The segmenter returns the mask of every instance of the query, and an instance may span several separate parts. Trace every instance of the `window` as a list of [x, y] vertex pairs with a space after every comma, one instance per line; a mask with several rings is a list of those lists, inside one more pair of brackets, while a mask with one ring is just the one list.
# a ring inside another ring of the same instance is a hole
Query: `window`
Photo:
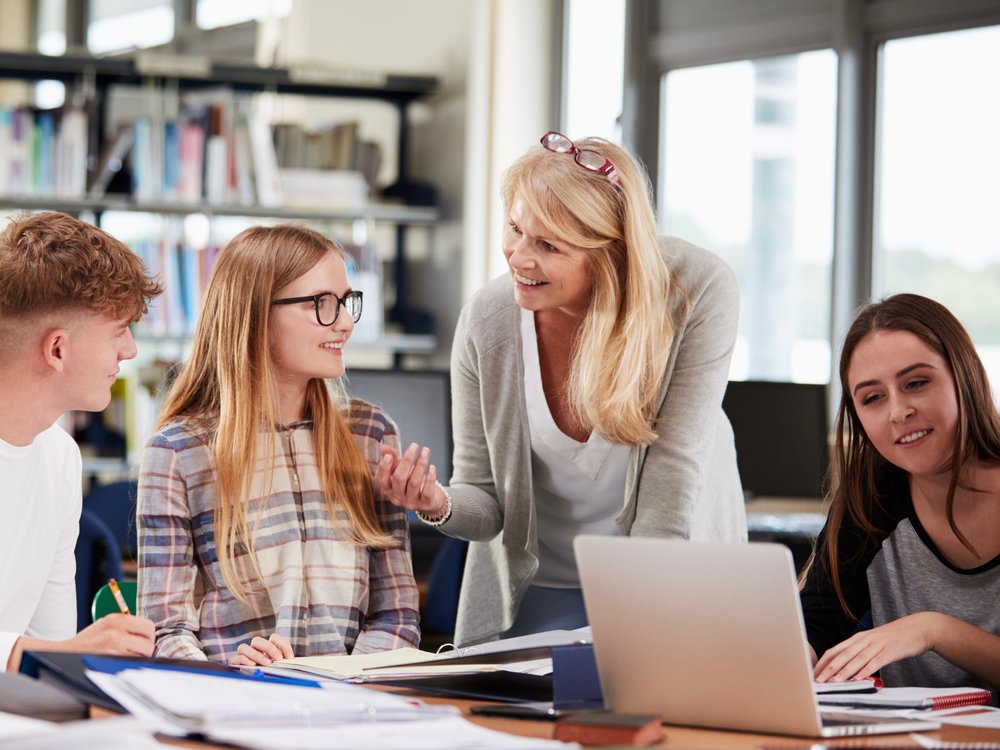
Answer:
[[946, 305], [968, 328], [996, 387], [1000, 376], [1000, 182], [1000, 26], [890, 40], [881, 52], [880, 107], [881, 121], [878, 155], [875, 296], [905, 291], [926, 295]]
[[[65, 53], [67, 44], [65, 28], [66, 24], [66, 10], [65, 3], [58, 0], [39, 0], [35, 16], [36, 34], [36, 44], [39, 52], [46, 55], [58, 56]], [[34, 105], [42, 109], [52, 109], [62, 106], [65, 101], [65, 83], [53, 80], [38, 81], [34, 88]]]
[[232, 0], [198, 0], [196, 8], [196, 22], [198, 27], [206, 29], [216, 28], [254, 20], [262, 20], [268, 17], [282, 17], [290, 15], [292, 0], [243, 0], [237, 3]]
[[624, 71], [624, 34], [625, 12], [624, 0], [567, 0], [566, 8], [564, 108], [562, 130], [573, 139], [596, 135], [615, 142], [621, 141], [620, 117], [622, 108]]
[[736, 271], [742, 288], [739, 335], [730, 378], [825, 383], [830, 376], [830, 324], [836, 85], [836, 56], [830, 49], [807, 53], [672, 70], [663, 77], [664, 126], [660, 170], [659, 211], [664, 230], [719, 253]]
[[167, 43], [173, 38], [174, 26], [173, 0], [91, 0], [89, 7], [89, 20], [86, 37], [89, 50], [97, 55], [139, 48], [147, 48]]

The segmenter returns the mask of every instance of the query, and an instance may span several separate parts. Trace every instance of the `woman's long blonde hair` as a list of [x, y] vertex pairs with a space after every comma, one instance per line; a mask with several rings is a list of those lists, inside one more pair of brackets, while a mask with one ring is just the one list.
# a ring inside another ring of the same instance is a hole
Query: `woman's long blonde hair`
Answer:
[[598, 151], [615, 166], [619, 181], [617, 188], [603, 175], [583, 169], [570, 155], [551, 152], [540, 145], [531, 149], [505, 172], [501, 191], [507, 210], [518, 197], [550, 232], [567, 243], [587, 250], [592, 282], [590, 304], [575, 345], [569, 376], [569, 400], [577, 418], [612, 443], [628, 445], [650, 444], [657, 436], [651, 426], [657, 420], [660, 390], [676, 328], [689, 309], [684, 292], [674, 283], [659, 244], [648, 176], [636, 159], [625, 150], [603, 139], [589, 138], [576, 141], [577, 148]]
[[[234, 551], [242, 546], [249, 551], [255, 572], [259, 575], [246, 506], [257, 461], [257, 442], [261, 434], [272, 434], [279, 423], [274, 369], [267, 340], [272, 300], [279, 290], [308, 271], [328, 253], [343, 253], [339, 247], [318, 232], [295, 225], [253, 226], [233, 238], [219, 253], [206, 290], [191, 355], [169, 392], [157, 428], [177, 418], [189, 420], [210, 432], [210, 449], [215, 459], [217, 479], [214, 521], [217, 552], [222, 577], [237, 599], [246, 602], [249, 582], [241, 580], [234, 562]], [[317, 466], [331, 519], [336, 521], [338, 507], [347, 512], [353, 542], [368, 546], [386, 546], [392, 542], [376, 519], [374, 486], [366, 460], [353, 439], [346, 420], [323, 379], [309, 380], [305, 400], [305, 417], [312, 419]], [[274, 466], [275, 441], [267, 441], [266, 467]]]

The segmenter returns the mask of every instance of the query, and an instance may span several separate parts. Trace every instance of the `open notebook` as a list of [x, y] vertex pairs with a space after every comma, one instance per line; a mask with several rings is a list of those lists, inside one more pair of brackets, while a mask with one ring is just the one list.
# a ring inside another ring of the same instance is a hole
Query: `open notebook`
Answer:
[[574, 546], [606, 706], [619, 713], [659, 714], [664, 722], [745, 731], [819, 737], [917, 731], [940, 727], [933, 721], [821, 714], [813, 691], [811, 669], [791, 554], [786, 547], [773, 544], [730, 544], [584, 535], [576, 538]]

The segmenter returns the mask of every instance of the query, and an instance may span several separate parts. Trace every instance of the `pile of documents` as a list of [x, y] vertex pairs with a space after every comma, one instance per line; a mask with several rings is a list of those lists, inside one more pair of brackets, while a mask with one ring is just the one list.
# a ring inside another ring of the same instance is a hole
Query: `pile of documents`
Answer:
[[464, 720], [456, 708], [445, 705], [429, 705], [411, 698], [334, 681], [315, 682], [285, 681], [261, 675], [250, 677], [148, 667], [137, 667], [106, 671], [88, 670], [87, 677], [131, 714], [157, 733], [180, 737], [196, 734], [212, 741], [265, 750], [342, 747], [389, 748], [510, 748], [514, 750], [548, 749], [567, 746], [553, 741], [519, 737], [485, 729]]
[[438, 654], [408, 648], [375, 654], [288, 659], [266, 668], [239, 668], [195, 662], [72, 654], [26, 654], [26, 660], [61, 687], [89, 702], [128, 712], [127, 717], [49, 725], [16, 717], [0, 722], [0, 749], [29, 747], [44, 750], [76, 746], [114, 745], [139, 750], [157, 746], [153, 734], [181, 737], [194, 736], [239, 747], [268, 750], [350, 747], [443, 750], [450, 748], [483, 748], [487, 750], [552, 750], [576, 745], [497, 732], [465, 720], [456, 707], [424, 701], [355, 683], [407, 680], [405, 686], [414, 686], [413, 679], [468, 675], [521, 683], [518, 695], [542, 682], [547, 700], [552, 698], [552, 647], [591, 641], [588, 631], [554, 631]]

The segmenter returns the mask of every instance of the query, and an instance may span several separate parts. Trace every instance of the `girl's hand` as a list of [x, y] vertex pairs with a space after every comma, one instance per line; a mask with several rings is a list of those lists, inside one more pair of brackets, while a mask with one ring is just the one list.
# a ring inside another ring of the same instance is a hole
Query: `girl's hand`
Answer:
[[294, 652], [288, 640], [279, 634], [275, 633], [266, 639], [260, 636], [254, 637], [250, 643], [243, 643], [238, 646], [236, 654], [229, 659], [229, 664], [244, 666], [267, 666], [278, 660], [294, 657]]
[[393, 450], [385, 445], [381, 446], [382, 455], [374, 477], [375, 485], [393, 503], [408, 510], [418, 511], [429, 517], [437, 516], [443, 513], [447, 506], [447, 497], [444, 492], [437, 484], [436, 467], [430, 463], [430, 449], [412, 443], [401, 456], [397, 456]]
[[935, 628], [940, 624], [938, 612], [921, 612], [912, 614], [873, 629], [861, 632], [827, 650], [815, 665], [813, 675], [817, 682], [834, 682], [869, 678], [883, 666], [907, 658], [923, 654], [933, 648]]

